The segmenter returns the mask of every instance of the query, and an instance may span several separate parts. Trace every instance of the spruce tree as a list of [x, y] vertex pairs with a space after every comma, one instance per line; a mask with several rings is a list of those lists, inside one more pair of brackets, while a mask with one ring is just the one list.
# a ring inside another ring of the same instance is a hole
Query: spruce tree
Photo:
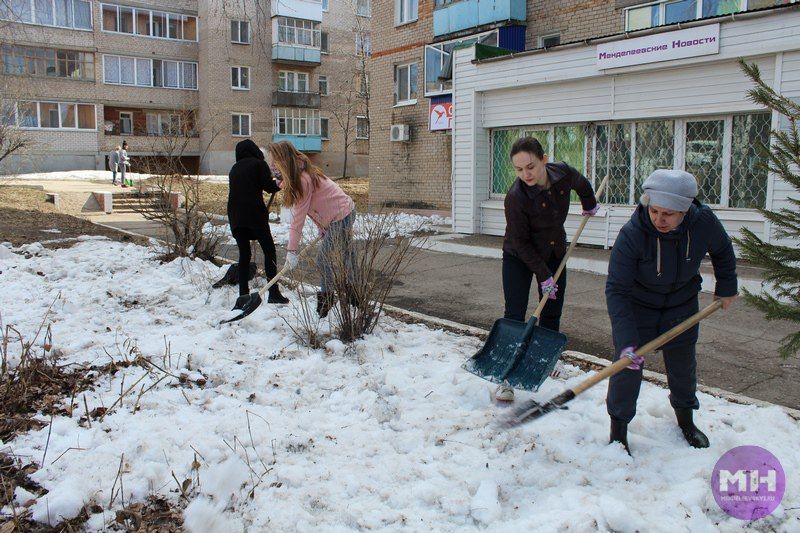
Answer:
[[[777, 92], [763, 81], [757, 66], [740, 60], [741, 68], [756, 85], [747, 94], [752, 101], [780, 114], [782, 126], [771, 132], [771, 146], [762, 146], [763, 163], [774, 175], [790, 184], [798, 194], [788, 197], [789, 208], [782, 208], [776, 211], [759, 208], [764, 217], [771, 222], [774, 238], [800, 240], [800, 136], [798, 132], [798, 122], [800, 118], [800, 105]], [[734, 239], [740, 250], [743, 258], [766, 270], [765, 280], [775, 288], [774, 295], [763, 292], [756, 294], [745, 291], [745, 300], [764, 313], [767, 320], [787, 320], [800, 324], [800, 247], [765, 242], [748, 229], [741, 228], [742, 237]], [[781, 342], [780, 355], [785, 358], [797, 354], [800, 349], [800, 331], [785, 336]]]

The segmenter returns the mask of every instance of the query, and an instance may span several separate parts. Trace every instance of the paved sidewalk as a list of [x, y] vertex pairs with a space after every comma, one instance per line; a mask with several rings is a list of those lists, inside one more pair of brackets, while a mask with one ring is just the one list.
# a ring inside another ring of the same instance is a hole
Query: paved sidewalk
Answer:
[[[443, 234], [430, 239], [425, 249], [420, 249], [410, 267], [400, 277], [387, 303], [401, 308], [489, 330], [493, 322], [503, 314], [500, 249], [502, 241], [500, 237]], [[698, 347], [698, 379], [703, 384], [800, 410], [800, 361], [795, 359], [784, 361], [777, 355], [780, 338], [796, 330], [796, 326], [787, 322], [767, 322], [761, 314], [740, 300], [728, 312], [719, 311], [703, 322]], [[569, 280], [561, 329], [569, 339], [567, 348], [608, 359], [612, 356], [611, 331], [604, 296], [605, 276], [597, 272], [604, 272], [609, 251], [578, 247], [569, 268]], [[163, 238], [163, 230], [141, 219], [111, 215], [107, 217], [91, 217], [97, 222], [137, 233]], [[756, 284], [761, 272], [753, 267], [741, 267], [740, 274], [749, 285]], [[663, 361], [660, 355], [648, 359], [648, 369], [664, 373]], [[223, 248], [223, 256], [237, 259], [235, 246]], [[701, 307], [711, 302], [711, 294], [701, 295]], [[532, 300], [529, 307], [530, 314], [537, 302]], [[280, 264], [284, 250], [278, 249]]]

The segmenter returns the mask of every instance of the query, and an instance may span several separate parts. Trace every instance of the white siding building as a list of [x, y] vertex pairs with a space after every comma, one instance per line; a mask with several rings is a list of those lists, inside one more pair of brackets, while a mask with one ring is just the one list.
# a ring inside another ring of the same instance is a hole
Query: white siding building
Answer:
[[[785, 121], [750, 101], [746, 92], [753, 86], [737, 64], [740, 57], [759, 66], [763, 79], [788, 97], [800, 97], [800, 6], [795, 5], [663, 27], [544, 50], [535, 50], [476, 61], [474, 47], [456, 50], [453, 73], [453, 104], [454, 110], [452, 203], [453, 227], [456, 232], [503, 235], [505, 227], [503, 196], [515, 178], [507, 152], [515, 139], [525, 134], [537, 136], [552, 160], [565, 160], [580, 170], [597, 185], [607, 173], [610, 177], [609, 191], [600, 199], [606, 208], [588, 224], [579, 242], [611, 247], [621, 226], [629, 219], [640, 194], [641, 181], [655, 168], [677, 168], [691, 172], [698, 178], [701, 201], [713, 206], [731, 236], [738, 236], [743, 225], [769, 241], [774, 241], [768, 223], [756, 208], [777, 209], [788, 206], [787, 197], [795, 192], [787, 183], [758, 167], [763, 158], [756, 148], [756, 141], [768, 142], [770, 128], [784, 127]], [[581, 208], [576, 202], [566, 223], [569, 236], [578, 225]], [[609, 58], [626, 64], [607, 68]]]

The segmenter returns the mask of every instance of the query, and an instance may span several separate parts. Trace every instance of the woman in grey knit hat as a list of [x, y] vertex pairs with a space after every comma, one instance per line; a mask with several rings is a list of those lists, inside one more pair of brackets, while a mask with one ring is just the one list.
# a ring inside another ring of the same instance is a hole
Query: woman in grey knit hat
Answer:
[[[607, 399], [607, 409], [611, 419], [611, 442], [620, 442], [628, 452], [627, 427], [635, 415], [642, 376], [643, 358], [633, 356], [636, 349], [699, 311], [698, 296], [701, 289], [700, 263], [706, 254], [710, 255], [716, 281], [715, 298], [721, 299], [723, 309], [727, 309], [737, 296], [736, 260], [730, 238], [712, 210], [697, 200], [697, 183], [694, 175], [678, 170], [655, 170], [644, 182], [641, 200], [631, 218], [623, 227], [613, 246], [606, 285], [606, 296], [616, 354], [615, 360], [621, 357], [632, 357], [631, 365], [624, 371], [610, 378]], [[662, 347], [670, 392], [669, 398], [681, 430], [688, 443], [695, 448], [709, 447], [708, 438], [694, 424], [692, 411], [699, 408], [696, 392], [696, 344], [700, 326], [694, 326]]]

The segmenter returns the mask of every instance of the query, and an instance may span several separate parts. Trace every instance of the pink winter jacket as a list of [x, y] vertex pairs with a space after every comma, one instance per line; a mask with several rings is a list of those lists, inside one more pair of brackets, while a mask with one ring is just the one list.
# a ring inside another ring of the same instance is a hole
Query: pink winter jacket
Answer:
[[[354, 208], [354, 202], [335, 182], [327, 178], [320, 181], [315, 190], [310, 174], [304, 171], [301, 175], [301, 180], [304, 193], [291, 208], [292, 214], [287, 251], [297, 251], [306, 217], [308, 214], [322, 232], [332, 223], [343, 219], [351, 213]], [[283, 187], [283, 180], [279, 185]]]

